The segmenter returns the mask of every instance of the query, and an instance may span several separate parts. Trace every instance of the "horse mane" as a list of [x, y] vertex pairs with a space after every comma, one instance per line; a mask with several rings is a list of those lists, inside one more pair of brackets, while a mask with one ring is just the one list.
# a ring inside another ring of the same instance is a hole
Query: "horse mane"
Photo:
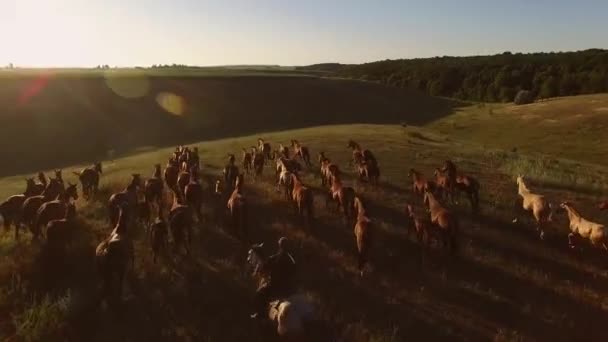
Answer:
[[571, 202], [565, 202], [564, 204], [568, 211], [573, 214], [579, 218], [583, 217], [580, 214], [577, 209], [575, 209]]

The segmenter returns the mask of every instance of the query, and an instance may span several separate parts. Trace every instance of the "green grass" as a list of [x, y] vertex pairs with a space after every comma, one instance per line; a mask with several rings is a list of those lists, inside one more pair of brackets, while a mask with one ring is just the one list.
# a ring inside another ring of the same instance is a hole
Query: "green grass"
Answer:
[[[525, 172], [535, 190], [545, 193], [552, 202], [572, 198], [587, 218], [602, 222], [602, 214], [595, 209], [608, 169], [602, 165], [549, 156], [541, 158], [524, 150], [513, 153], [509, 149], [485, 148], [477, 142], [484, 133], [469, 129], [469, 136], [440, 129], [445, 122], [431, 128], [395, 125], [347, 125], [327, 126], [256, 135], [198, 143], [207, 185], [217, 177], [229, 151], [240, 156], [240, 148], [252, 146], [259, 135], [274, 145], [296, 138], [309, 147], [314, 155], [322, 150], [350, 175], [348, 141], [351, 137], [376, 154], [382, 170], [382, 184], [378, 190], [358, 185], [350, 176], [346, 179], [369, 201], [374, 230], [374, 247], [372, 251], [372, 273], [363, 280], [357, 275], [352, 232], [336, 214], [326, 210], [316, 171], [304, 172], [303, 181], [315, 189], [317, 222], [311, 232], [301, 225], [279, 193], [275, 193], [271, 168], [266, 168], [263, 181], [246, 180], [246, 194], [253, 204], [250, 228], [254, 239], [272, 245], [280, 235], [291, 239], [298, 262], [301, 288], [317, 303], [319, 317], [334, 337], [347, 341], [466, 340], [524, 341], [529, 340], [598, 340], [603, 334], [603, 320], [608, 310], [608, 276], [604, 257], [588, 249], [579, 258], [567, 249], [565, 216], [558, 215], [546, 242], [541, 243], [530, 225], [512, 225], [517, 198], [514, 176]], [[1, 296], [0, 307], [36, 322], [46, 322], [37, 318], [55, 310], [57, 301], [69, 287], [71, 295], [79, 298], [75, 314], [66, 319], [70, 338], [77, 340], [104, 341], [122, 337], [132, 340], [147, 340], [160, 337], [167, 340], [241, 341], [274, 341], [273, 334], [250, 323], [248, 316], [254, 287], [244, 268], [246, 248], [224, 229], [213, 214], [214, 201], [208, 199], [205, 206], [205, 223], [196, 229], [192, 258], [176, 257], [154, 265], [141, 227], [131, 233], [136, 241], [136, 270], [127, 278], [124, 313], [118, 319], [113, 312], [95, 304], [96, 279], [91, 253], [95, 245], [110, 232], [104, 204], [110, 194], [123, 188], [132, 172], [151, 176], [153, 163], [164, 163], [172, 149], [160, 149], [106, 161], [99, 203], [78, 202], [80, 227], [70, 261], [50, 276], [42, 250], [29, 242], [29, 234], [15, 244], [6, 232], [0, 246], [20, 259], [6, 258], [0, 264], [0, 281], [7, 285], [16, 274], [23, 274], [25, 298], [44, 298], [48, 292], [59, 293], [45, 302], [14, 302]], [[454, 160], [462, 171], [478, 178], [482, 185], [482, 217], [471, 218], [466, 201], [454, 207], [462, 220], [461, 256], [452, 260], [437, 250], [423, 256], [414, 238], [405, 234], [403, 207], [409, 201], [422, 213], [421, 200], [411, 194], [407, 170], [413, 167], [428, 175], [447, 158]], [[22, 185], [22, 176], [0, 179], [0, 197], [17, 192]], [[66, 180], [76, 181], [70, 172], [82, 166], [65, 168]], [[23, 319], [7, 325], [15, 332]]]

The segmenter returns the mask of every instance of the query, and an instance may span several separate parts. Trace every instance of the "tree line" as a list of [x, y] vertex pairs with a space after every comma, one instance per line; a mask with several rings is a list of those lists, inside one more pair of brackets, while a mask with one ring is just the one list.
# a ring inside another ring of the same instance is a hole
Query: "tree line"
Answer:
[[338, 68], [336, 72], [338, 76], [378, 82], [392, 86], [419, 90], [434, 96], [443, 96], [472, 101], [495, 102], [512, 102], [519, 90], [528, 90], [535, 99], [593, 93], [608, 92], [608, 50], [598, 49], [590, 49], [582, 51], [572, 52], [516, 54], [508, 52], [490, 56], [456, 57], [443, 57], [412, 59], [387, 60], [357, 65], [349, 65]]

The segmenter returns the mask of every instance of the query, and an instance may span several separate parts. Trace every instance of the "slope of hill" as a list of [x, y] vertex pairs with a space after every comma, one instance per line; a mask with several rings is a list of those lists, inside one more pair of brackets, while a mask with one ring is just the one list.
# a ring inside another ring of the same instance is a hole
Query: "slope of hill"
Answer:
[[523, 89], [531, 91], [536, 98], [545, 98], [604, 92], [608, 92], [608, 51], [600, 48], [574, 52], [515, 54], [508, 52], [491, 56], [451, 57], [447, 56], [441, 57], [404, 60], [388, 60], [351, 66], [341, 69], [337, 75], [345, 77], [375, 81], [394, 86], [422, 91], [435, 96], [443, 96], [474, 101], [499, 102], [512, 102], [518, 90]]
[[[316, 196], [316, 223], [308, 231], [293, 213], [293, 209], [275, 189], [274, 171], [268, 166], [262, 180], [254, 181], [246, 176], [245, 194], [251, 206], [249, 222], [253, 241], [264, 241], [271, 247], [279, 235], [290, 238], [299, 266], [300, 287], [316, 305], [321, 325], [314, 341], [325, 341], [489, 340], [500, 341], [571, 340], [600, 341], [605, 335], [604, 324], [608, 309], [608, 275], [603, 254], [585, 246], [583, 253], [572, 252], [567, 245], [567, 225], [565, 215], [556, 215], [546, 242], [540, 242], [530, 220], [511, 223], [515, 216], [522, 217], [514, 208], [517, 198], [513, 175], [525, 170], [534, 189], [545, 193], [552, 202], [572, 199], [585, 217], [602, 222], [604, 216], [594, 207], [608, 180], [608, 168], [587, 164], [584, 173], [577, 172], [557, 184], [548, 175], [571, 175], [577, 164], [563, 160], [533, 168], [538, 157], [488, 148], [430, 130], [396, 125], [346, 125], [317, 127], [261, 135], [274, 145], [296, 137], [315, 153], [322, 150], [347, 173], [347, 180], [369, 203], [374, 232], [370, 274], [361, 279], [357, 273], [352, 228], [346, 227], [340, 216], [325, 207], [325, 196], [315, 170], [303, 172], [303, 181], [314, 189]], [[143, 228], [139, 227], [132, 232], [136, 245], [136, 268], [127, 278], [124, 308], [119, 313], [98, 305], [96, 293], [97, 280], [91, 252], [96, 244], [109, 233], [105, 203], [109, 194], [123, 188], [131, 173], [151, 174], [153, 164], [165, 161], [172, 149], [163, 149], [106, 162], [101, 195], [91, 204], [78, 200], [79, 224], [70, 257], [59, 264], [45, 257], [44, 246], [32, 242], [28, 233], [16, 244], [11, 234], [4, 233], [0, 241], [0, 312], [12, 312], [12, 316], [0, 315], [0, 336], [21, 339], [34, 336], [46, 340], [63, 339], [95, 341], [130, 340], [275, 341], [273, 333], [248, 319], [254, 287], [244, 265], [248, 245], [239, 243], [214, 214], [216, 204], [211, 197], [206, 199], [204, 224], [196, 227], [192, 257], [173, 256], [153, 265]], [[423, 215], [421, 199], [412, 194], [406, 171], [413, 167], [428, 175], [447, 158], [454, 160], [462, 172], [475, 176], [482, 184], [482, 216], [473, 217], [465, 200], [453, 207], [459, 214], [462, 233], [458, 258], [447, 257], [436, 246], [426, 253], [406, 229], [403, 205], [409, 201]], [[348, 163], [351, 154], [345, 144], [351, 137], [375, 153], [382, 170], [382, 183], [377, 190], [356, 183]], [[207, 185], [218, 177], [227, 154], [255, 143], [257, 135], [199, 143]], [[0, 179], [0, 196], [16, 192], [23, 182], [21, 177]], [[603, 187], [597, 187], [592, 181], [601, 180]], [[67, 168], [67, 180], [75, 181]]]
[[209, 77], [187, 76], [148, 76], [130, 72], [87, 73], [74, 71], [56, 75], [4, 74], [0, 79], [0, 146], [11, 146], [0, 150], [0, 160], [4, 160], [0, 175], [7, 175], [84, 161], [91, 161], [107, 156], [108, 151], [119, 153], [143, 146], [163, 146], [185, 142], [249, 134], [256, 132], [288, 129], [327, 124], [362, 123], [396, 123], [404, 121], [422, 124], [452, 113], [455, 102], [426, 96], [419, 93], [362, 82], [291, 76]]

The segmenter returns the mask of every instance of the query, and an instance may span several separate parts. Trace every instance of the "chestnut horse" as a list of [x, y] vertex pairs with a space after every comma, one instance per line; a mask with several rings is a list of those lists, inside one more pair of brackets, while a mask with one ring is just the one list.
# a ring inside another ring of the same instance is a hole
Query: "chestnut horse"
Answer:
[[312, 165], [310, 159], [310, 153], [308, 147], [302, 145], [296, 140], [291, 140], [291, 145], [294, 150], [294, 154], [302, 159], [309, 169]]
[[31, 231], [35, 231], [34, 225], [36, 220], [38, 211], [44, 203], [55, 200], [59, 195], [64, 193], [65, 191], [62, 184], [56, 179], [51, 179], [47, 187], [42, 194], [43, 195], [28, 197], [23, 203], [21, 211], [21, 217], [19, 222], [29, 226]]
[[443, 207], [439, 201], [435, 197], [431, 191], [425, 190], [424, 201], [430, 212], [430, 220], [432, 224], [438, 228], [445, 248], [449, 246], [451, 253], [455, 253], [457, 249], [457, 237], [459, 233], [458, 222], [457, 218], [454, 213]]
[[14, 223], [15, 225], [15, 238], [18, 239], [18, 232], [20, 223], [21, 215], [23, 204], [27, 199], [35, 195], [34, 190], [35, 186], [35, 182], [31, 177], [26, 180], [26, 189], [22, 194], [10, 196], [9, 198], [0, 204], [0, 217], [2, 217], [5, 230], [9, 230], [11, 225]]
[[356, 243], [358, 255], [358, 269], [360, 273], [360, 276], [363, 276], [364, 268], [368, 261], [371, 244], [371, 224], [372, 222], [368, 216], [366, 208], [361, 198], [357, 196], [354, 197], [353, 207], [356, 214], [356, 222], [354, 228], [354, 234], [356, 239]]
[[248, 239], [247, 218], [247, 207], [248, 207], [246, 199], [243, 193], [244, 177], [241, 173], [236, 178], [235, 186], [228, 200], [227, 205], [232, 225], [232, 229], [236, 232], [241, 234], [243, 238]]
[[415, 194], [423, 196], [426, 189], [430, 190], [431, 192], [435, 192], [436, 188], [435, 182], [427, 180], [421, 173], [412, 168], [407, 175], [412, 178], [412, 190]]
[[314, 207], [314, 197], [311, 189], [303, 185], [303, 184], [296, 174], [292, 174], [292, 199], [295, 207], [298, 213], [301, 217], [306, 219], [307, 224], [310, 224], [314, 219], [313, 215]]
[[71, 200], [78, 200], [77, 185], [68, 183], [68, 186], [65, 191], [57, 196], [57, 199], [43, 203], [37, 211], [37, 213], [35, 222], [31, 229], [35, 239], [41, 234], [41, 227], [46, 227], [49, 221], [60, 219], [64, 217], [68, 206], [71, 202]]
[[163, 194], [164, 186], [162, 178], [161, 169], [161, 164], [154, 164], [154, 171], [152, 177], [146, 180], [144, 184], [144, 193], [145, 201], [149, 207], [154, 203], [156, 203], [158, 211], [162, 211], [163, 205]]
[[118, 224], [118, 220], [120, 212], [119, 208], [124, 205], [128, 206], [129, 212], [129, 217], [134, 216], [130, 213], [135, 213], [137, 210], [137, 206], [138, 200], [137, 191], [141, 186], [141, 179], [139, 174], [132, 174], [131, 180], [128, 186], [122, 191], [118, 193], [113, 194], [110, 198], [108, 203], [110, 223], [114, 225]]

